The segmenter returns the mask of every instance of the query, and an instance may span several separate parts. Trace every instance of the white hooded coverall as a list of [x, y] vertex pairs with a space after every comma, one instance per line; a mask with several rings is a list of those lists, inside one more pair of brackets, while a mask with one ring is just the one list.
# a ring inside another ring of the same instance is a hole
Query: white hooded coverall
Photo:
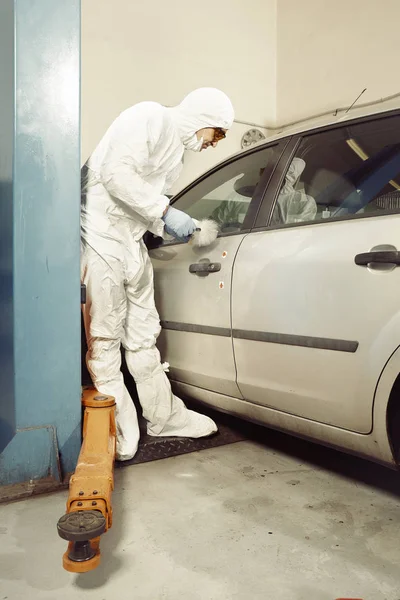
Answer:
[[231, 102], [223, 92], [210, 88], [203, 88], [190, 93], [178, 107], [168, 108], [152, 102], [143, 102], [124, 111], [112, 124], [82, 170], [83, 176], [81, 215], [81, 231], [82, 247], [81, 278], [87, 289], [87, 298], [83, 310], [88, 347], [87, 364], [94, 384], [100, 393], [116, 397], [117, 455], [118, 460], [130, 460], [135, 454], [140, 440], [136, 409], [123, 381], [120, 346], [125, 347], [127, 367], [134, 378], [149, 434], [155, 436], [180, 436], [196, 438], [212, 434], [218, 429], [210, 418], [188, 410], [180, 399], [173, 395], [156, 346], [161, 327], [154, 301], [153, 270], [142, 236], [148, 229], [159, 236], [163, 234], [164, 224], [161, 219], [169, 201], [165, 194], [179, 176], [185, 147], [198, 149], [195, 133], [205, 127], [231, 128], [234, 116]]

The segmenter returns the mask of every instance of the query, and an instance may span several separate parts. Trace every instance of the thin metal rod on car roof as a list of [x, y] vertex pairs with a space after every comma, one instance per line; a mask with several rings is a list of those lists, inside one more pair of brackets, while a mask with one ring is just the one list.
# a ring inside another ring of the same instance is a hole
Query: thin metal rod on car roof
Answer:
[[346, 110], [345, 114], [347, 114], [356, 103], [358, 100], [364, 93], [367, 89], [368, 88], [364, 88], [364, 89], [354, 101], [350, 107]]

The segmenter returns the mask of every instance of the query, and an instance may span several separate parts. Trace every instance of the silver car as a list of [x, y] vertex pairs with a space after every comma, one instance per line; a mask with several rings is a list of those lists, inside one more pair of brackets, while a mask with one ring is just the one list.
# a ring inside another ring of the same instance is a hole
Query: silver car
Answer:
[[400, 274], [400, 135], [400, 111], [383, 106], [350, 112], [344, 118], [314, 123], [305, 130], [287, 131], [220, 163], [173, 198], [173, 205], [198, 219], [209, 217], [218, 222], [221, 234], [212, 246], [199, 249], [190, 244], [167, 242], [151, 251], [155, 272], [156, 299], [163, 325], [159, 348], [169, 365], [176, 392], [228, 413], [394, 466], [400, 454]]

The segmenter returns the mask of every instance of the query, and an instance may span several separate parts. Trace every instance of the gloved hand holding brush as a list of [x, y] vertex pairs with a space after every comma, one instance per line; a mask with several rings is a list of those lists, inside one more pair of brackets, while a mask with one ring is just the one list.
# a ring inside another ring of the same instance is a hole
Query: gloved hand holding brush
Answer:
[[198, 247], [202, 247], [210, 245], [216, 240], [219, 232], [219, 228], [216, 222], [210, 219], [199, 220], [193, 219], [184, 212], [169, 206], [163, 217], [166, 233], [172, 236], [179, 241], [187, 242], [192, 241], [193, 245]]
[[191, 239], [191, 235], [196, 231], [196, 225], [190, 216], [184, 212], [169, 206], [162, 218], [165, 224], [165, 232], [180, 241], [187, 242]]

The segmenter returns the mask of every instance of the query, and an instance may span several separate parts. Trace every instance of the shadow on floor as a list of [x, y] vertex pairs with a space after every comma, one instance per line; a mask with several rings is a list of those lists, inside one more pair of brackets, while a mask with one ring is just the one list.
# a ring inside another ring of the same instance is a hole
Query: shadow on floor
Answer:
[[254, 441], [262, 445], [266, 451], [278, 452], [336, 474], [368, 485], [384, 491], [400, 499], [400, 473], [383, 466], [359, 457], [347, 454], [339, 450], [327, 447], [252, 423], [246, 422], [231, 416], [218, 413], [202, 406], [191, 405], [195, 409], [207, 414], [219, 422], [229, 423], [230, 428], [237, 430], [240, 434], [248, 440]]

